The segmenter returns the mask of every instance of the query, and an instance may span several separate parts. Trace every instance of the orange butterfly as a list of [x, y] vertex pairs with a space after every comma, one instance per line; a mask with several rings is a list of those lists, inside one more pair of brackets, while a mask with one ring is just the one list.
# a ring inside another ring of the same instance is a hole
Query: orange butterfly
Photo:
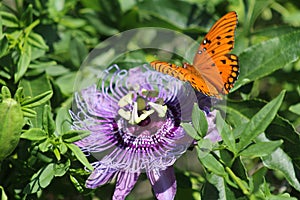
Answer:
[[154, 61], [149, 64], [158, 71], [172, 76], [181, 80], [189, 82], [195, 89], [205, 94], [206, 95], [221, 98], [220, 94], [228, 94], [238, 77], [239, 73], [238, 57], [236, 55], [228, 53], [234, 48], [234, 37], [237, 24], [237, 16], [236, 12], [229, 12], [216, 22], [204, 38], [199, 47], [194, 57], [193, 64], [183, 63], [182, 67], [170, 63], [159, 61]]

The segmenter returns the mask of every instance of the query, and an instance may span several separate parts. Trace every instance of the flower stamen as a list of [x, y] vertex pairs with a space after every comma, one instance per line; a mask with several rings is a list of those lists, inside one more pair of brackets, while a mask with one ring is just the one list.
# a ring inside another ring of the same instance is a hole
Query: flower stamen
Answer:
[[[123, 118], [129, 122], [129, 124], [134, 125], [146, 126], [147, 125], [151, 122], [150, 115], [151, 115], [156, 112], [160, 118], [164, 118], [166, 114], [167, 110], [167, 106], [162, 104], [164, 104], [163, 98], [158, 98], [158, 96], [159, 92], [154, 90], [147, 90], [143, 89], [140, 94], [137, 91], [136, 93], [130, 92], [119, 100], [118, 104], [120, 108], [117, 113]], [[151, 101], [155, 100], [155, 102]]]

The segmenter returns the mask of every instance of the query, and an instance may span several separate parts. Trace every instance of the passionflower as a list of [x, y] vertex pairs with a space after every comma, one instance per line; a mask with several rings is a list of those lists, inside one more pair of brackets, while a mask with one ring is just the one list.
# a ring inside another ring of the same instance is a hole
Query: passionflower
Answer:
[[[86, 182], [86, 188], [96, 188], [116, 178], [116, 186], [112, 199], [124, 199], [133, 188], [141, 173], [146, 173], [152, 186], [154, 192], [157, 199], [174, 199], [176, 192], [176, 182], [173, 165], [178, 158], [190, 147], [194, 140], [184, 130], [180, 125], [183, 122], [191, 122], [191, 115], [194, 103], [198, 102], [197, 97], [191, 87], [174, 78], [149, 69], [146, 65], [128, 70], [121, 70], [116, 64], [104, 71], [98, 85], [95, 84], [75, 94], [74, 99], [74, 105], [71, 114], [73, 121], [73, 129], [80, 130], [88, 130], [91, 134], [76, 143], [87, 156], [91, 157], [96, 161], [91, 164], [94, 168]], [[214, 118], [214, 115], [208, 113], [207, 117]], [[215, 127], [211, 127], [210, 131], [215, 133]], [[213, 119], [207, 120], [213, 123]]]

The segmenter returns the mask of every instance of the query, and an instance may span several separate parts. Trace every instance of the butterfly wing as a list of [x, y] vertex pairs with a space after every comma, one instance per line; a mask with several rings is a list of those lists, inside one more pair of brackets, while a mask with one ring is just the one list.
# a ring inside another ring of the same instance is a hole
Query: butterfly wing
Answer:
[[[228, 94], [229, 90], [232, 88], [234, 83], [237, 79], [239, 73], [239, 69], [238, 60], [237, 56], [229, 53], [234, 47], [234, 39], [235, 31], [237, 24], [237, 14], [234, 12], [229, 12], [216, 22], [207, 34], [200, 45], [196, 53], [194, 58], [193, 65], [200, 74], [201, 74], [202, 78], [206, 84], [211, 83], [219, 93], [224, 94]], [[214, 93], [215, 91], [210, 92]]]
[[170, 75], [183, 81], [187, 81], [197, 90], [209, 96], [214, 96], [221, 99], [220, 94], [228, 94], [234, 83], [237, 79], [239, 71], [238, 59], [236, 55], [228, 53], [233, 49], [235, 31], [237, 24], [237, 14], [234, 12], [229, 12], [216, 22], [203, 40], [198, 49], [194, 58], [193, 65], [186, 63], [181, 67], [170, 63], [159, 61], [154, 61], [150, 63], [153, 68], [160, 72]]
[[219, 98], [219, 94], [215, 87], [215, 86], [210, 83], [205, 81], [199, 73], [194, 66], [187, 64], [189, 63], [184, 63], [183, 67], [170, 63], [161, 61], [152, 61], [150, 64], [154, 69], [162, 73], [167, 74], [176, 78], [183, 81], [188, 81], [191, 85], [193, 87], [197, 90], [209, 96], [215, 96]]
[[190, 73], [190, 69], [186, 69], [182, 67], [178, 66], [174, 64], [162, 61], [152, 61], [150, 64], [155, 70], [165, 74], [167, 74], [176, 78], [183, 81], [187, 81], [187, 75], [188, 77]]

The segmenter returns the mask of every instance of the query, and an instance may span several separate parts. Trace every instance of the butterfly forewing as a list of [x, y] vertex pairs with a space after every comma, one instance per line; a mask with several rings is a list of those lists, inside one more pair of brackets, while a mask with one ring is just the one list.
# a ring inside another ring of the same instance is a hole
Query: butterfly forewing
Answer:
[[222, 90], [221, 93], [226, 94], [228, 94], [230, 89], [233, 88], [234, 84], [235, 81], [237, 80], [239, 73], [238, 57], [236, 55], [232, 54], [225, 54], [225, 55], [218, 57], [219, 58], [215, 61], [217, 66], [218, 66], [219, 74], [221, 75], [223, 83], [224, 83], [224, 88], [222, 88], [223, 92]]
[[[216, 22], [204, 38], [200, 45], [198, 50], [195, 55], [193, 63], [194, 67], [200, 72], [204, 79], [214, 85], [219, 92], [223, 94], [227, 94], [232, 87], [237, 78], [239, 69], [237, 56], [228, 53], [233, 49], [234, 45], [234, 41], [235, 31], [237, 24], [237, 14], [234, 12], [229, 12]], [[226, 56], [231, 55], [233, 56]]]
[[204, 38], [197, 51], [194, 58], [193, 65], [196, 67], [200, 67], [203, 62], [202, 60], [207, 60], [204, 58], [208, 56], [212, 57], [215, 57], [221, 54], [223, 55], [230, 52], [233, 48], [234, 44], [234, 39], [235, 29], [237, 25], [237, 16], [235, 12], [229, 12], [216, 22]]

